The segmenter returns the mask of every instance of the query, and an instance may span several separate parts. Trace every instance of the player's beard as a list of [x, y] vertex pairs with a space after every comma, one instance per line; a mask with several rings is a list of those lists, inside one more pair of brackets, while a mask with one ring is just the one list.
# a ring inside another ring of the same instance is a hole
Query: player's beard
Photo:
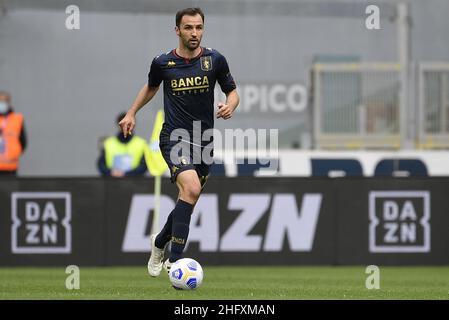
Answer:
[[183, 39], [183, 43], [186, 48], [191, 51], [193, 51], [199, 47], [200, 46], [201, 38], [199, 38], [197, 37], [195, 42], [191, 42], [192, 39]]

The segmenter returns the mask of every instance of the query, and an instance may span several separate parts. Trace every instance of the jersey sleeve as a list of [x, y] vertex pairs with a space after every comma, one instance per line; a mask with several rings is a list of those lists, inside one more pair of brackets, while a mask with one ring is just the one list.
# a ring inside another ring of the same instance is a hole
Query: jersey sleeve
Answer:
[[230, 72], [228, 64], [226, 59], [224, 56], [220, 55], [218, 59], [218, 61], [217, 80], [221, 88], [221, 89], [225, 94], [230, 92], [235, 89], [236, 89], [236, 85], [234, 80]]
[[148, 86], [153, 87], [158, 87], [163, 80], [162, 74], [162, 70], [160, 66], [156, 60], [156, 57], [152, 62], [148, 76]]

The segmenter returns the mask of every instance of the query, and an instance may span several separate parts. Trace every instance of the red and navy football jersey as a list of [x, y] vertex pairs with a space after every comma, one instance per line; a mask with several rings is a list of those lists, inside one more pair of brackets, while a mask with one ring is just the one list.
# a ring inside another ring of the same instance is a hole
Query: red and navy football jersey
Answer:
[[177, 55], [175, 50], [157, 56], [152, 62], [150, 71], [148, 75], [148, 85], [152, 87], [159, 86], [163, 81], [165, 121], [163, 127], [163, 132], [168, 135], [173, 129], [182, 128], [192, 132], [194, 121], [201, 121], [201, 131], [214, 127], [214, 88], [217, 81], [223, 92], [227, 93], [235, 89], [236, 85], [229, 69], [228, 64], [224, 56], [214, 49], [201, 47], [201, 52], [197, 57], [190, 59], [186, 59]]

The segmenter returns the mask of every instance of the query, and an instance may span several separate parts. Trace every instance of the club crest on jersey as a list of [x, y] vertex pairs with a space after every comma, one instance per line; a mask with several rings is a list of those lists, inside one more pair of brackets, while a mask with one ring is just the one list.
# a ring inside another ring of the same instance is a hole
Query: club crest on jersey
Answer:
[[168, 67], [173, 67], [177, 64], [173, 61], [169, 61], [167, 64]]
[[201, 69], [204, 71], [208, 71], [212, 70], [212, 61], [211, 56], [200, 57]]

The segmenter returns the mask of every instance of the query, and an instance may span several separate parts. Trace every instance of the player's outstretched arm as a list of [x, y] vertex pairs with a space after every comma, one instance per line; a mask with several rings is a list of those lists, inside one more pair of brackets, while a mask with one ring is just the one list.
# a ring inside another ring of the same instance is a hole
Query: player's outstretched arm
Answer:
[[151, 87], [145, 84], [139, 92], [134, 102], [130, 108], [127, 112], [126, 116], [119, 122], [119, 124], [125, 137], [131, 135], [136, 123], [135, 116], [137, 112], [153, 98], [158, 91], [159, 87]]
[[226, 120], [231, 118], [234, 111], [237, 107], [239, 103], [239, 96], [236, 89], [235, 89], [226, 94], [226, 102], [224, 103], [221, 102], [217, 104], [219, 109], [216, 116], [218, 118], [222, 118]]

